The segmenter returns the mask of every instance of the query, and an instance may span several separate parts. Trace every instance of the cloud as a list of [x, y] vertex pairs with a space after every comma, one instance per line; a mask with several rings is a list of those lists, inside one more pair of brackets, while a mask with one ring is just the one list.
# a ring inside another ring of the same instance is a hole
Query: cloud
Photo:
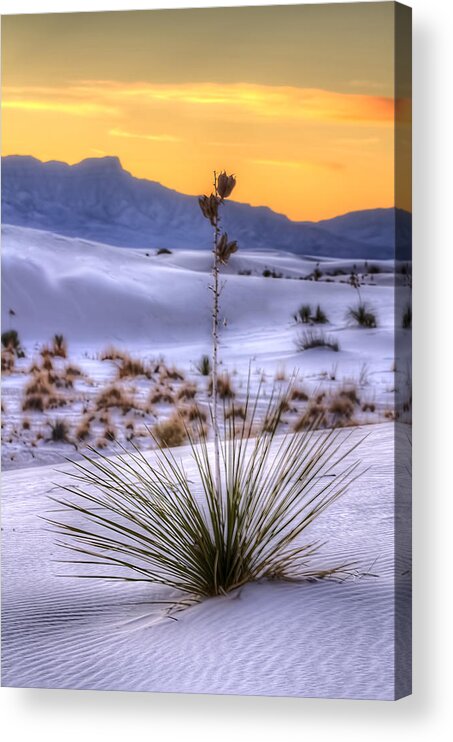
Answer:
[[155, 142], [170, 143], [174, 143], [184, 141], [180, 138], [172, 135], [162, 134], [142, 134], [130, 132], [115, 128], [116, 129], [110, 129], [107, 133], [111, 136], [132, 139], [138, 139], [147, 140]]
[[113, 81], [76, 81], [64, 88], [4, 88], [5, 107], [47, 111], [57, 111], [79, 115], [92, 115], [108, 113], [125, 114], [132, 108], [164, 109], [170, 111], [198, 109], [197, 115], [208, 114], [220, 115], [227, 114], [239, 117], [266, 119], [278, 119], [282, 121], [304, 121], [322, 123], [361, 123], [392, 124], [394, 119], [394, 99], [389, 97], [349, 93], [340, 93], [322, 89], [285, 86], [258, 85], [246, 83], [190, 83], [178, 84], [124, 83]]
[[73, 116], [94, 117], [101, 115], [112, 115], [116, 116], [118, 113], [117, 109], [111, 106], [104, 105], [85, 101], [74, 102], [70, 102], [50, 100], [4, 100], [2, 102], [2, 109], [20, 110], [32, 112], [57, 113], [69, 114]]
[[343, 170], [345, 166], [339, 162], [318, 162], [305, 160], [303, 161], [298, 160], [292, 161], [282, 160], [253, 158], [247, 161], [253, 164], [272, 167], [296, 169], [326, 169], [334, 171], [338, 171]]

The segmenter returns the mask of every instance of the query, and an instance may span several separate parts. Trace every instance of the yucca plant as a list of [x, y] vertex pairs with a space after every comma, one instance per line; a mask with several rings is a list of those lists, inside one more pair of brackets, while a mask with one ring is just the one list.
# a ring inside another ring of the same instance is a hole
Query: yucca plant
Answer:
[[357, 323], [360, 327], [371, 328], [377, 328], [377, 319], [375, 314], [369, 306], [364, 302], [359, 302], [359, 304], [348, 308], [346, 315], [346, 319]]
[[186, 428], [197, 476], [188, 476], [183, 465], [170, 450], [159, 448], [152, 462], [137, 448], [110, 459], [91, 448], [96, 457], [84, 456], [84, 461], [74, 463], [73, 480], [62, 488], [72, 497], [53, 497], [54, 502], [75, 516], [63, 520], [47, 519], [61, 537], [59, 545], [78, 554], [70, 563], [90, 565], [92, 571], [80, 577], [146, 582], [173, 588], [194, 599], [225, 594], [250, 582], [264, 579], [317, 580], [332, 577], [342, 578], [355, 572], [353, 563], [339, 563], [320, 568], [314, 559], [321, 545], [304, 533], [318, 516], [342, 495], [357, 475], [358, 463], [351, 461], [351, 454], [356, 447], [343, 432], [306, 430], [297, 435], [277, 436], [283, 397], [272, 398], [263, 414], [270, 423], [251, 438], [258, 421], [259, 395], [252, 401], [248, 393], [245, 405], [245, 415], [224, 414], [223, 439], [220, 443], [221, 465], [221, 497], [217, 488], [209, 443], [201, 420], [196, 436]]
[[[288, 408], [291, 389], [274, 394], [266, 401], [259, 390], [253, 399], [250, 392], [250, 374], [244, 403], [235, 407], [223, 394], [223, 415], [218, 384], [220, 269], [238, 248], [220, 228], [220, 210], [236, 185], [235, 178], [223, 172], [214, 176], [214, 192], [199, 199], [200, 210], [213, 227], [212, 314], [212, 358], [203, 361], [211, 376], [212, 398], [210, 409], [212, 441], [208, 439], [205, 414], [195, 410], [189, 423], [181, 412], [180, 421], [188, 441], [195, 472], [189, 476], [178, 456], [151, 432], [157, 447], [150, 460], [130, 441], [131, 451], [119, 446], [119, 455], [110, 459], [91, 446], [81, 460], [74, 463], [71, 479], [60, 489], [69, 494], [51, 498], [65, 511], [67, 517], [47, 519], [60, 536], [58, 543], [78, 556], [66, 561], [84, 566], [81, 577], [146, 582], [180, 590], [184, 600], [226, 594], [246, 583], [264, 579], [313, 580], [333, 577], [341, 578], [354, 572], [354, 565], [345, 562], [320, 568], [317, 554], [321, 545], [310, 537], [302, 538], [315, 519], [343, 494], [357, 475], [357, 463], [347, 459], [356, 447], [342, 431], [315, 431], [316, 421], [298, 434], [278, 435], [282, 412]], [[172, 607], [181, 604], [176, 598], [170, 601]]]

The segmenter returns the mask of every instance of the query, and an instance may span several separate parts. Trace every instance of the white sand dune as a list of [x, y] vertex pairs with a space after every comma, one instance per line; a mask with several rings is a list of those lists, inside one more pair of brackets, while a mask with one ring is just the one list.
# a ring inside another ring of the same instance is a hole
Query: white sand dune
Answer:
[[[325, 549], [325, 563], [358, 557], [363, 570], [370, 569], [379, 576], [336, 584], [256, 584], [245, 587], [236, 599], [211, 599], [178, 615], [178, 620], [159, 619], [159, 610], [150, 601], [169, 596], [162, 589], [55, 576], [70, 569], [55, 562], [62, 556], [40, 518], [53, 507], [47, 497], [53, 486], [65, 480], [66, 465], [57, 473], [50, 467], [27, 469], [3, 474], [3, 685], [18, 686], [190, 692], [392, 699], [395, 695], [394, 521], [393, 478], [394, 424], [375, 425], [360, 449], [360, 459], [372, 467], [352, 485], [350, 491], [313, 525], [310, 536], [329, 541]], [[400, 611], [409, 610], [409, 576], [400, 578]], [[179, 449], [190, 474], [193, 466], [186, 449]], [[363, 430], [356, 429], [353, 436], [363, 436]]]
[[[210, 294], [208, 290], [211, 256], [209, 252], [187, 251], [157, 256], [142, 250], [114, 247], [25, 228], [3, 226], [3, 282], [2, 303], [4, 327], [8, 324], [8, 310], [14, 310], [14, 326], [25, 341], [46, 340], [57, 331], [65, 333], [72, 342], [94, 343], [115, 340], [130, 344], [138, 342], [150, 348], [171, 343], [209, 340], [210, 318]], [[344, 313], [348, 305], [356, 302], [356, 294], [345, 281], [347, 275], [332, 283], [286, 280], [305, 276], [313, 271], [316, 262], [276, 251], [264, 252], [241, 252], [230, 261], [222, 297], [222, 312], [228, 323], [224, 342], [235, 332], [272, 331], [278, 335], [290, 325], [292, 316], [301, 303], [323, 304], [335, 329], [345, 331]], [[390, 273], [392, 261], [379, 261], [384, 272], [370, 278], [375, 285], [362, 287], [363, 298], [373, 300], [379, 305], [381, 329], [392, 330], [393, 277]], [[335, 261], [327, 259], [319, 263], [322, 269], [333, 271], [341, 265], [346, 274], [352, 268], [353, 260]], [[264, 278], [262, 273], [266, 266], [282, 274], [282, 279]], [[236, 274], [243, 269], [253, 270], [251, 276]]]
[[[146, 250], [114, 247], [27, 228], [3, 226], [2, 303], [3, 329], [17, 329], [28, 356], [17, 362], [15, 372], [4, 377], [3, 392], [6, 409], [2, 460], [5, 468], [50, 463], [62, 455], [75, 455], [73, 446], [45, 443], [48, 432], [41, 413], [26, 413], [31, 423], [30, 433], [23, 433], [22, 391], [30, 377], [27, 372], [40, 347], [57, 333], [63, 333], [68, 341], [70, 358], [86, 373], [90, 382], [78, 384], [76, 396], [86, 401], [115, 376], [116, 366], [99, 361], [99, 352], [110, 343], [148, 360], [160, 357], [177, 366], [201, 388], [198, 400], [206, 403], [206, 383], [194, 369], [201, 354], [211, 352], [210, 268], [212, 257], [210, 251], [180, 251], [158, 255]], [[260, 381], [268, 394], [279, 374], [287, 378], [295, 371], [311, 393], [352, 383], [358, 386], [361, 401], [371, 404], [377, 413], [372, 417], [359, 411], [361, 422], [381, 422], [393, 407], [395, 385], [407, 386], [407, 368], [395, 369], [395, 323], [399, 322], [404, 305], [395, 307], [395, 277], [393, 261], [372, 261], [379, 272], [365, 276], [360, 296], [373, 307], [379, 320], [377, 328], [365, 329], [352, 326], [344, 319], [348, 307], [358, 302], [358, 294], [346, 281], [354, 264], [352, 260], [313, 259], [279, 251], [239, 251], [222, 271], [221, 322], [221, 367], [231, 372], [239, 394], [251, 369], [253, 392]], [[330, 321], [320, 329], [340, 343], [339, 353], [322, 347], [301, 353], [296, 350], [295, 338], [308, 327], [294, 324], [293, 315], [302, 304], [320, 305]], [[81, 400], [52, 414], [66, 418], [73, 429], [80, 417], [83, 404]], [[324, 275], [320, 281], [305, 280], [317, 264]], [[267, 269], [282, 277], [276, 278], [262, 276]], [[142, 395], [146, 395], [146, 386], [138, 381]], [[398, 341], [411, 343], [409, 333]], [[357, 270], [367, 270], [363, 263], [357, 263]]]

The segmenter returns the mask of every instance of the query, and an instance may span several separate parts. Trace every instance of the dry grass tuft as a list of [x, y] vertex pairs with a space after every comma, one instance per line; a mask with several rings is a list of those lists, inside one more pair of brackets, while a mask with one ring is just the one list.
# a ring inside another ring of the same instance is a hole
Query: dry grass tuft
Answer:
[[126, 393], [118, 385], [111, 385], [99, 393], [95, 400], [95, 406], [98, 411], [105, 411], [114, 408], [120, 409], [124, 415], [131, 410], [138, 407], [134, 399], [131, 395]]
[[1, 368], [2, 372], [6, 373], [10, 373], [14, 370], [15, 364], [15, 355], [14, 351], [9, 348], [5, 348], [7, 349], [2, 349], [1, 354]]
[[225, 419], [233, 418], [243, 420], [245, 420], [247, 415], [246, 409], [244, 405], [238, 405], [232, 404], [231, 406], [225, 409], [224, 415]]
[[151, 379], [153, 374], [153, 369], [147, 364], [140, 359], [134, 358], [127, 355], [124, 355], [119, 364], [117, 373], [118, 379], [141, 376]]
[[177, 399], [183, 401], [187, 400], [191, 400], [195, 398], [197, 392], [197, 388], [195, 384], [185, 384], [181, 386], [177, 393]]
[[[235, 397], [235, 393], [232, 382], [231, 377], [229, 373], [224, 373], [219, 375], [217, 379], [217, 389], [219, 398], [223, 400], [226, 399], [232, 399]], [[208, 389], [209, 394], [212, 394], [212, 377], [209, 382]]]
[[62, 334], [55, 334], [52, 341], [52, 352], [55, 357], [67, 358], [67, 342]]
[[308, 401], [309, 397], [309, 395], [301, 388], [299, 387], [295, 387], [291, 390], [290, 395], [290, 399], [293, 401]]
[[163, 386], [159, 386], [150, 392], [148, 403], [152, 405], [157, 404], [174, 404], [175, 400], [174, 396], [170, 388]]
[[70, 427], [68, 422], [64, 419], [58, 419], [53, 421], [49, 421], [50, 431], [50, 441], [56, 443], [71, 443], [70, 436]]
[[101, 361], [109, 360], [113, 361], [118, 360], [123, 360], [126, 356], [125, 352], [120, 350], [113, 346], [108, 346], [105, 350], [101, 352], [99, 357]]
[[152, 431], [153, 434], [160, 447], [165, 448], [171, 448], [183, 445], [188, 440], [187, 431], [181, 416], [178, 412], [174, 412], [170, 418], [155, 425]]

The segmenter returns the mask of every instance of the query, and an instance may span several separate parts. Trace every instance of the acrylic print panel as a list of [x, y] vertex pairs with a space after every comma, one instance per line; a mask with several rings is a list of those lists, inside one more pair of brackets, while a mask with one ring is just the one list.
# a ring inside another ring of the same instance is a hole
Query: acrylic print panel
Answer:
[[380, 699], [394, 699], [410, 693], [410, 488], [411, 392], [410, 9], [395, 2], [11, 16], [3, 17], [2, 304], [3, 436], [3, 684], [7, 686]]

